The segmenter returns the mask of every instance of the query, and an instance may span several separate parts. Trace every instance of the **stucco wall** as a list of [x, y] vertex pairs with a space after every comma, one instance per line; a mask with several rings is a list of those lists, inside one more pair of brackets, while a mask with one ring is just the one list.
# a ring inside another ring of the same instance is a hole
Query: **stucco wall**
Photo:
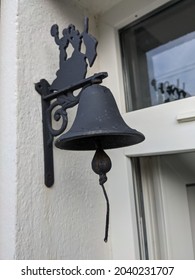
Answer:
[[[55, 77], [55, 73], [58, 68], [58, 48], [50, 34], [50, 28], [52, 24], [57, 23], [61, 30], [72, 22], [79, 30], [83, 31], [83, 17], [86, 11], [80, 10], [69, 1], [35, 0], [19, 0], [18, 13], [15, 8], [15, 30], [17, 27], [17, 62], [11, 71], [17, 78], [17, 98], [13, 104], [13, 110], [10, 114], [13, 120], [12, 126], [16, 125], [16, 129], [13, 133], [17, 146], [13, 147], [12, 159], [14, 171], [16, 168], [15, 177], [11, 169], [12, 180], [16, 179], [13, 188], [13, 201], [17, 201], [15, 205], [10, 202], [10, 206], [13, 210], [13, 221], [8, 223], [13, 224], [13, 253], [7, 255], [7, 258], [26, 259], [106, 259], [111, 258], [111, 244], [103, 243], [105, 215], [105, 203], [102, 191], [98, 184], [98, 177], [91, 171], [91, 160], [94, 154], [90, 152], [68, 152], [54, 149], [55, 183], [51, 189], [44, 187], [43, 160], [41, 101], [40, 97], [34, 89], [34, 84], [44, 77], [51, 83]], [[97, 37], [95, 21], [90, 16], [90, 32]], [[16, 38], [8, 47], [7, 52], [16, 47]], [[9, 182], [9, 168], [7, 168], [6, 178], [4, 186]], [[14, 92], [10, 90], [10, 100], [15, 97]], [[70, 113], [70, 123], [74, 115], [74, 109]], [[92, 71], [97, 72], [97, 62]], [[5, 206], [3, 210], [9, 212], [9, 207]], [[1, 257], [5, 259], [5, 248]], [[13, 113], [17, 107], [17, 116]], [[3, 240], [9, 243], [9, 237]], [[12, 142], [9, 138], [7, 145]], [[9, 126], [9, 135], [12, 130]], [[10, 157], [10, 151], [6, 152]]]
[[17, 9], [17, 1], [11, 1], [1, 0], [1, 15], [0, 34], [1, 38], [0, 43], [0, 86], [1, 90], [0, 97], [0, 259], [5, 258], [5, 259], [14, 258], [15, 252], [15, 246], [16, 202], [16, 109], [17, 73], [16, 48]]

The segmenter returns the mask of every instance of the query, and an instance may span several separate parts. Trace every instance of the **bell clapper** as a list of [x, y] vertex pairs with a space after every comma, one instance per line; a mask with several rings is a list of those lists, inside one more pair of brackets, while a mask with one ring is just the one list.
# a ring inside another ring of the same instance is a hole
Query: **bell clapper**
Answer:
[[99, 184], [101, 185], [106, 201], [107, 206], [106, 219], [105, 232], [105, 236], [104, 240], [106, 243], [108, 239], [109, 221], [109, 215], [110, 211], [109, 200], [105, 189], [104, 184], [107, 180], [106, 172], [107, 174], [110, 170], [112, 165], [111, 161], [109, 157], [104, 151], [102, 148], [98, 147], [93, 158], [92, 163], [92, 168], [95, 173], [99, 175]]

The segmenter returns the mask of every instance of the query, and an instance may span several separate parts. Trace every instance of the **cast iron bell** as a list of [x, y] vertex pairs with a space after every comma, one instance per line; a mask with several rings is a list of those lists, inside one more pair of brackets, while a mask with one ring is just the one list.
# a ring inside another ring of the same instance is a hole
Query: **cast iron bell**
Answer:
[[85, 88], [82, 90], [77, 112], [74, 123], [68, 132], [64, 134], [56, 140], [55, 144], [59, 149], [74, 150], [95, 150], [98, 148], [105, 149], [109, 149], [123, 147], [133, 145], [143, 141], [145, 139], [144, 135], [136, 130], [131, 128], [125, 123], [120, 114], [114, 98], [110, 90], [106, 87], [98, 84], [94, 84]]
[[106, 149], [118, 148], [133, 145], [143, 141], [145, 139], [144, 135], [136, 130], [131, 128], [125, 123], [120, 114], [114, 98], [110, 90], [104, 86], [98, 84], [94, 84], [85, 88], [81, 91], [79, 103], [76, 117], [72, 126], [68, 132], [64, 134], [56, 140], [55, 144], [57, 148], [69, 150], [97, 150], [92, 161], [92, 168], [95, 173], [99, 175], [99, 183], [103, 190], [107, 205], [106, 223], [105, 230], [105, 236], [104, 241], [107, 242], [109, 225], [109, 212], [110, 210], [108, 197], [104, 185], [107, 180], [106, 173], [110, 171], [112, 165], [109, 156], [103, 151]]
[[107, 242], [109, 225], [109, 212], [110, 210], [108, 197], [104, 185], [107, 180], [106, 173], [110, 171], [112, 165], [109, 156], [104, 151], [104, 149], [110, 149], [133, 145], [143, 141], [145, 139], [144, 135], [134, 129], [130, 128], [124, 121], [121, 116], [114, 98], [110, 90], [104, 86], [97, 84], [93, 84], [93, 85], [86, 87], [81, 91], [79, 103], [76, 117], [72, 126], [68, 132], [64, 134], [56, 140], [55, 144], [57, 148], [69, 150], [97, 150], [92, 161], [92, 170], [99, 175], [99, 183], [103, 190], [107, 205], [106, 223], [105, 230], [105, 236], [104, 241]]

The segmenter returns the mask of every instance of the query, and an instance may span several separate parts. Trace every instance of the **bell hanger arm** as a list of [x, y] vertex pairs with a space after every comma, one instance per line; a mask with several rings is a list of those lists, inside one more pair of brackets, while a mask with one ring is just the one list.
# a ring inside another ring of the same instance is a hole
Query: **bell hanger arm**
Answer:
[[54, 181], [54, 173], [53, 154], [53, 136], [50, 131], [48, 125], [48, 121], [46, 117], [47, 112], [50, 106], [50, 101], [48, 100], [44, 100], [44, 96], [46, 96], [49, 94], [49, 90], [50, 84], [44, 79], [43, 78], [40, 82], [35, 84], [35, 88], [37, 92], [41, 95], [42, 113], [43, 134], [43, 138], [44, 156], [44, 180], [45, 184], [47, 187], [51, 187], [53, 185]]
[[106, 78], [108, 76], [107, 72], [99, 72], [101, 73], [97, 73], [92, 76], [89, 77], [81, 80], [79, 82], [64, 88], [59, 90], [55, 92], [53, 92], [47, 95], [43, 96], [43, 99], [47, 100], [51, 100], [59, 96], [60, 95], [65, 94], [69, 92], [72, 92], [78, 89], [82, 88], [86, 86], [89, 86], [93, 84], [102, 83], [102, 80]]

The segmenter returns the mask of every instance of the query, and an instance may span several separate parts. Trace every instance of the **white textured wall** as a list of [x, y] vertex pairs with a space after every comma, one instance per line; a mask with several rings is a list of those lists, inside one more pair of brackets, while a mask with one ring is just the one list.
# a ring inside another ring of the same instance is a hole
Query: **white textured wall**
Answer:
[[16, 202], [16, 109], [17, 73], [16, 46], [17, 11], [17, 1], [12, 1], [2, 0], [1, 5], [0, 46], [0, 86], [1, 90], [0, 97], [0, 259], [13, 259], [15, 255], [15, 246]]
[[[55, 77], [55, 73], [58, 67], [58, 48], [50, 34], [50, 26], [56, 22], [60, 27], [60, 31], [70, 23], [75, 24], [78, 29], [83, 30], [83, 20], [84, 12], [71, 5], [71, 1], [39, 0], [19, 0], [17, 21], [15, 21], [16, 11], [11, 22], [17, 30], [17, 69], [16, 65], [16, 56], [15, 52], [16, 42], [7, 46], [7, 53], [12, 55], [9, 62], [10, 71], [13, 77], [11, 81], [3, 77], [6, 91], [2, 91], [4, 108], [1, 114], [7, 110], [9, 119], [3, 124], [4, 134], [6, 123], [8, 132], [1, 137], [1, 145], [4, 149], [1, 164], [7, 163], [6, 170], [1, 176], [7, 177], [2, 186], [8, 206], [3, 208], [5, 220], [0, 223], [6, 226], [8, 222], [11, 226], [11, 232], [6, 241], [12, 248], [3, 248], [2, 257], [13, 258], [20, 259], [104, 259], [111, 258], [110, 245], [103, 242], [105, 221], [105, 203], [101, 188], [98, 184], [98, 178], [91, 170], [91, 160], [94, 153], [84, 152], [67, 152], [54, 148], [55, 170], [55, 184], [50, 190], [44, 186], [41, 109], [41, 98], [34, 89], [34, 84], [44, 77], [51, 83]], [[90, 32], [96, 35], [94, 19], [90, 18]], [[13, 104], [6, 105], [6, 93]], [[16, 86], [15, 79], [17, 73], [17, 101], [14, 90]], [[5, 241], [5, 235], [0, 231], [1, 243]], [[7, 1], [11, 4], [16, 4], [16, 1]], [[6, 17], [12, 9], [10, 6], [10, 11], [6, 11]], [[16, 147], [16, 129], [17, 131], [17, 150]], [[95, 66], [93, 72], [98, 72]], [[8, 233], [8, 227], [3, 231]], [[70, 120], [74, 114], [70, 113]], [[12, 33], [5, 38], [9, 39]], [[17, 108], [17, 117], [14, 113]], [[11, 217], [12, 221], [6, 221]]]

